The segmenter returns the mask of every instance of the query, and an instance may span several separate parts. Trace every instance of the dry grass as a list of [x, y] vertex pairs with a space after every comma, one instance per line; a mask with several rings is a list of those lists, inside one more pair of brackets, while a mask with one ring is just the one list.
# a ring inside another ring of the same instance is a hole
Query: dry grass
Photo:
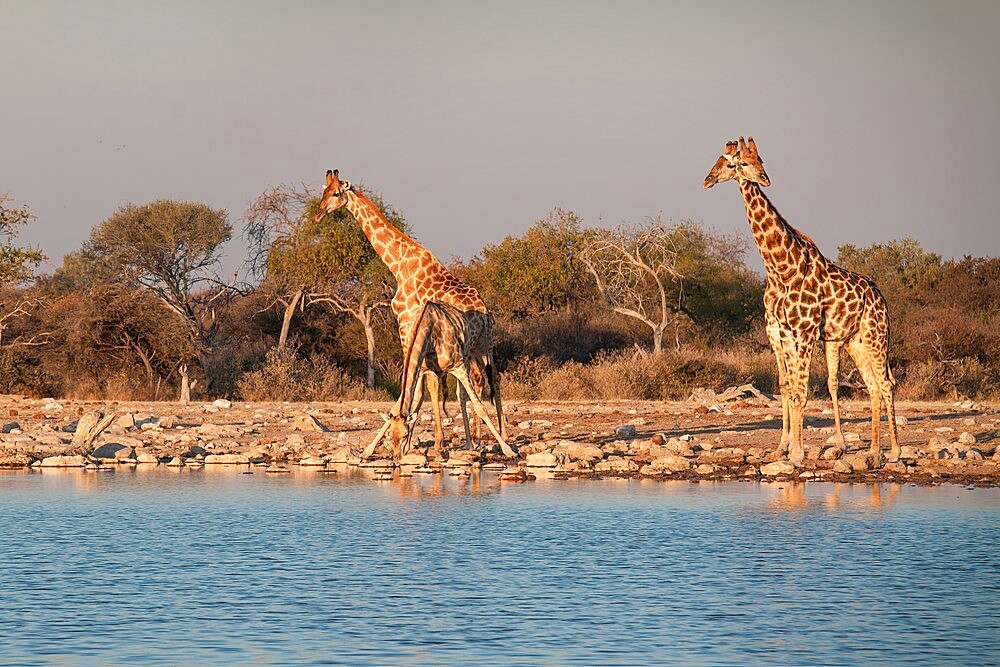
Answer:
[[237, 392], [244, 401], [297, 401], [342, 400], [387, 400], [385, 392], [365, 388], [362, 382], [349, 374], [323, 356], [313, 355], [306, 358], [299, 357], [295, 348], [287, 347], [274, 347], [268, 352], [263, 366], [258, 370], [245, 373], [237, 382]]
[[774, 391], [776, 387], [773, 355], [743, 349], [719, 350], [691, 350], [668, 352], [655, 357], [637, 352], [606, 354], [587, 365], [571, 361], [558, 366], [543, 359], [533, 358], [521, 359], [512, 365], [503, 376], [503, 391], [506, 396], [521, 399], [576, 400], [606, 400], [622, 398], [633, 398], [643, 400], [684, 400], [697, 387], [721, 388], [750, 382], [764, 391]]

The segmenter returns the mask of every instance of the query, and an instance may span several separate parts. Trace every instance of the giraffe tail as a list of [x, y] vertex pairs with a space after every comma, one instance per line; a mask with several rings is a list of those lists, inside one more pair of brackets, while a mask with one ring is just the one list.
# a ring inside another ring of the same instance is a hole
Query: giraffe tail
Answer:
[[891, 370], [891, 368], [887, 362], [886, 367], [887, 378], [892, 386], [896, 386], [896, 380]]
[[494, 384], [494, 370], [491, 361], [488, 360], [485, 366], [485, 372], [487, 383], [489, 389], [488, 398], [487, 400], [491, 402], [494, 400], [495, 391]]

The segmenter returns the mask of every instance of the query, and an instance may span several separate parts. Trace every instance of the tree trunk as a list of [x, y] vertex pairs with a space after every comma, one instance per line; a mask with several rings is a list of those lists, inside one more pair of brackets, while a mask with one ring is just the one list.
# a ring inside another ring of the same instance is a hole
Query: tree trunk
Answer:
[[654, 356], [659, 356], [662, 352], [662, 347], [663, 329], [654, 326], [653, 331], [653, 352]]
[[295, 309], [298, 305], [303, 296], [303, 288], [300, 287], [292, 296], [290, 300], [285, 305], [283, 318], [283, 322], [278, 343], [278, 347], [284, 347], [287, 341]]
[[188, 404], [190, 401], [190, 389], [188, 369], [188, 365], [184, 364], [180, 366], [179, 371], [181, 376], [180, 399], [181, 404]]

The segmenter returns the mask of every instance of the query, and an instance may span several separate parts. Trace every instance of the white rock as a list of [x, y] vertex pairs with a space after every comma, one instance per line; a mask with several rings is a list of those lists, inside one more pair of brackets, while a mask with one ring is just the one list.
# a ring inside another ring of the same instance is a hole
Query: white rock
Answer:
[[227, 409], [232, 407], [232, 402], [226, 399], [216, 399], [212, 405], [219, 408]]
[[634, 426], [630, 424], [626, 424], [615, 428], [614, 432], [616, 436], [621, 437], [631, 437], [636, 436], [637, 432]]
[[535, 453], [528, 454], [525, 460], [527, 467], [555, 467], [558, 463], [558, 458], [550, 451], [543, 451]]
[[962, 432], [958, 440], [959, 443], [967, 445], [971, 445], [976, 443], [976, 439], [974, 435], [968, 432]]
[[653, 460], [649, 465], [654, 469], [671, 472], [688, 471], [691, 467], [691, 463], [688, 459], [676, 454], [667, 454]]
[[618, 459], [610, 459], [598, 462], [593, 469], [598, 472], [622, 472], [626, 473], [637, 472], [640, 467], [631, 458], [622, 458]]
[[158, 462], [158, 458], [150, 452], [146, 451], [140, 451], [136, 453], [136, 460], [138, 463], [157, 464]]
[[909, 422], [907, 417], [900, 415], [896, 415], [895, 421], [897, 426], [907, 426]]
[[793, 473], [796, 469], [794, 465], [786, 461], [777, 461], [765, 464], [760, 467], [760, 474], [766, 476], [785, 475]]
[[43, 458], [40, 463], [40, 467], [84, 467], [87, 463], [86, 459], [81, 455], [59, 455]]
[[850, 463], [842, 459], [838, 459], [834, 464], [833, 469], [835, 473], [849, 474], [853, 472], [853, 468]]
[[400, 463], [402, 465], [425, 466], [427, 463], [427, 457], [423, 453], [412, 451], [402, 456]]
[[210, 454], [205, 457], [204, 464], [250, 464], [249, 458], [246, 454], [230, 453], [224, 454]]
[[299, 466], [312, 467], [321, 467], [326, 465], [326, 461], [324, 459], [314, 456], [309, 456], [299, 461]]

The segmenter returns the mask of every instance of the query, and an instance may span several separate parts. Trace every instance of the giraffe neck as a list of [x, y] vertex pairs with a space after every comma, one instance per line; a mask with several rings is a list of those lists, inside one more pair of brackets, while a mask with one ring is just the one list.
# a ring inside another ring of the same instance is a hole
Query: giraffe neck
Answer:
[[446, 270], [442, 264], [426, 249], [410, 237], [389, 223], [375, 204], [363, 194], [351, 190], [348, 195], [346, 206], [358, 222], [373, 248], [392, 273], [398, 286], [414, 278], [415, 273], [431, 273]]
[[820, 254], [812, 239], [796, 230], [782, 217], [756, 183], [749, 181], [740, 180], [739, 185], [744, 201], [749, 224], [769, 278], [785, 282], [793, 275], [803, 273], [805, 265], [809, 258]]

